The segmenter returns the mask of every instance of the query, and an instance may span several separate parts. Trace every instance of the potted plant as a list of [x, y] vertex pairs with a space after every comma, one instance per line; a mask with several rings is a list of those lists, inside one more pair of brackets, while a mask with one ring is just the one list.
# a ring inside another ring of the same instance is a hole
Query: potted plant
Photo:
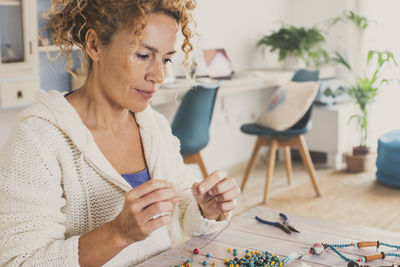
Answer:
[[[346, 154], [345, 157], [348, 171], [357, 172], [370, 170], [375, 166], [376, 154], [372, 152], [367, 142], [368, 138], [369, 114], [371, 106], [374, 102], [383, 84], [390, 81], [382, 76], [382, 68], [389, 64], [398, 65], [392, 52], [388, 51], [383, 51], [369, 50], [364, 67], [361, 66], [361, 70], [356, 70], [352, 69], [351, 65], [341, 53], [335, 51], [335, 56], [331, 59], [342, 65], [355, 77], [353, 82], [345, 91], [357, 106], [357, 112], [350, 117], [349, 122], [353, 121], [359, 134], [360, 141], [358, 145], [353, 147], [351, 154]], [[344, 11], [342, 15], [332, 20], [334, 25], [339, 22], [351, 22], [361, 34], [365, 31], [371, 22], [365, 17], [358, 15], [351, 11]]]
[[282, 26], [279, 30], [275, 31], [268, 35], [264, 35], [257, 43], [257, 47], [269, 47], [271, 52], [278, 51], [279, 55], [279, 61], [283, 61], [293, 56], [303, 61], [307, 67], [314, 66], [319, 66], [328, 61], [328, 54], [322, 46], [325, 41], [325, 37], [318, 28], [314, 27], [310, 28], [290, 26]]
[[388, 80], [382, 77], [381, 72], [383, 66], [387, 64], [392, 64], [397, 65], [397, 63], [392, 52], [386, 51], [381, 51], [369, 50], [367, 58], [367, 70], [362, 76], [358, 76], [353, 84], [347, 89], [347, 93], [354, 101], [358, 109], [358, 112], [350, 117], [350, 121], [355, 121], [356, 126], [360, 136], [360, 141], [358, 146], [353, 147], [352, 154], [346, 156], [347, 170], [353, 172], [370, 170], [375, 165], [375, 153], [371, 153], [371, 149], [367, 144], [369, 120], [369, 114], [371, 106], [374, 102], [379, 92], [382, 85], [389, 82]]

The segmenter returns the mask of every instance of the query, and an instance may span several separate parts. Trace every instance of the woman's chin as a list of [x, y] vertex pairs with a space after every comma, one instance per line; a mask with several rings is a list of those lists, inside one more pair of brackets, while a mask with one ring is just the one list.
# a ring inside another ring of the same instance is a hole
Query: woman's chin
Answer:
[[146, 101], [144, 102], [136, 102], [134, 105], [130, 106], [129, 110], [136, 113], [137, 112], [141, 112], [145, 110], [148, 106], [150, 101]]

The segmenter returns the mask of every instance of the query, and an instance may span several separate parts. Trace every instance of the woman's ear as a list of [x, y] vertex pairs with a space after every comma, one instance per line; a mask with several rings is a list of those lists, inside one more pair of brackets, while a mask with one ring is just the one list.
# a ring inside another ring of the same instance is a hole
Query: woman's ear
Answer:
[[100, 58], [101, 48], [101, 44], [97, 34], [95, 30], [93, 29], [89, 29], [86, 34], [85, 38], [85, 42], [86, 46], [85, 49], [87, 54], [91, 59], [94, 62], [98, 61]]

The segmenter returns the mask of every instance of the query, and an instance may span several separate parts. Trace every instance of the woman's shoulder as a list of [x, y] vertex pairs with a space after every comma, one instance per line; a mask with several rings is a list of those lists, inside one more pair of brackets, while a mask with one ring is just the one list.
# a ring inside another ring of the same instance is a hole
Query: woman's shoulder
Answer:
[[59, 123], [55, 114], [49, 110], [45, 103], [39, 100], [38, 102], [26, 108], [19, 113], [15, 121], [14, 125], [14, 129], [11, 138], [18, 136], [23, 136], [31, 141], [35, 140], [42, 144], [49, 144], [46, 146], [51, 147], [62, 135], [60, 131]]

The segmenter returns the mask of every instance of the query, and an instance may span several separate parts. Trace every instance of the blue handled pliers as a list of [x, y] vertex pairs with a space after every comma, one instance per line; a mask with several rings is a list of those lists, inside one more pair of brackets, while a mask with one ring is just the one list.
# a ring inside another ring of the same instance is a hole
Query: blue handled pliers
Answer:
[[259, 222], [265, 224], [274, 226], [279, 228], [285, 232], [289, 234], [290, 234], [293, 232], [301, 233], [299, 231], [289, 224], [287, 215], [286, 215], [283, 213], [279, 213], [279, 216], [283, 219], [283, 223], [275, 222], [264, 220], [257, 216], [254, 218]]

